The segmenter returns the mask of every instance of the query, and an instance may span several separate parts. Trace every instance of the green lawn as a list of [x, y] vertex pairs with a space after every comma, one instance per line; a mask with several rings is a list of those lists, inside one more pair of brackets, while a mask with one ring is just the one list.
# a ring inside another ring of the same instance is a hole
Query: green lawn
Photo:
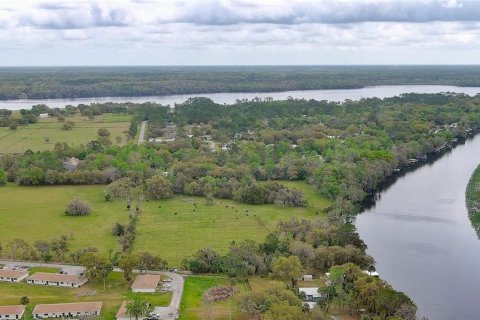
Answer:
[[[210, 247], [222, 253], [227, 251], [232, 240], [241, 241], [247, 239], [262, 241], [268, 233], [274, 231], [278, 222], [292, 217], [313, 219], [324, 216], [323, 209], [328, 206], [328, 201], [318, 197], [312, 192], [307, 192], [306, 196], [310, 204], [307, 208], [282, 207], [275, 205], [247, 205], [228, 200], [216, 200], [209, 206], [203, 198], [180, 196], [166, 201], [147, 201], [143, 204], [137, 227], [137, 234], [133, 248], [136, 252], [147, 250], [160, 255], [169, 262], [169, 266], [176, 267], [181, 260], [203, 247]], [[4, 248], [3, 253], [8, 254], [6, 243], [15, 238], [21, 238], [32, 244], [35, 240], [50, 240], [64, 234], [73, 236], [69, 242], [71, 250], [92, 246], [96, 247], [102, 252], [119, 248], [117, 240], [110, 232], [115, 222], [126, 224], [128, 220], [128, 213], [125, 202], [106, 202], [103, 197], [104, 186], [58, 186], [24, 187], [9, 184], [0, 189], [0, 217], [3, 227], [0, 236], [0, 240]], [[84, 217], [71, 217], [64, 214], [65, 207], [75, 196], [92, 204], [92, 213]], [[308, 191], [309, 186], [301, 182], [288, 184]]]
[[[144, 209], [139, 221], [137, 236], [134, 243], [134, 250], [150, 250], [161, 254], [174, 268], [185, 257], [204, 247], [210, 247], [222, 253], [227, 251], [231, 241], [240, 241], [249, 239], [262, 242], [267, 234], [274, 231], [278, 222], [292, 217], [312, 219], [324, 216], [323, 210], [330, 204], [323, 198], [317, 198], [312, 191], [305, 195], [311, 204], [307, 208], [301, 208], [283, 207], [275, 205], [247, 205], [228, 200], [215, 199], [214, 204], [208, 205], [203, 198], [195, 197], [179, 197], [170, 200], [145, 202]], [[303, 182], [289, 183], [289, 186], [307, 189], [311, 187]], [[195, 209], [194, 203], [198, 204]]]
[[[183, 294], [180, 309], [180, 320], [197, 320], [209, 318], [214, 319], [228, 319], [231, 310], [233, 315], [235, 315], [235, 310], [233, 304], [229, 301], [222, 302], [209, 305], [205, 305], [202, 301], [203, 294], [211, 287], [228, 285], [228, 278], [224, 277], [208, 276], [190, 276], [185, 279], [184, 293]], [[242, 286], [237, 286], [240, 291]], [[206, 316], [208, 312], [210, 317]]]
[[32, 267], [28, 269], [29, 276], [30, 275], [31, 275], [38, 272], [57, 273], [61, 270], [60, 269], [51, 267]]
[[[6, 243], [15, 238], [21, 238], [32, 244], [35, 240], [49, 240], [65, 234], [73, 237], [69, 242], [71, 250], [91, 246], [97, 247], [101, 252], [106, 252], [110, 249], [117, 249], [117, 239], [110, 233], [114, 222], [128, 223], [128, 212], [123, 203], [110, 203], [105, 201], [103, 197], [104, 186], [53, 186], [31, 187], [20, 187], [10, 184], [0, 189], [0, 218], [2, 222], [2, 232], [0, 232], [0, 241], [4, 247], [3, 254], [7, 253]], [[81, 217], [73, 217], [64, 215], [65, 207], [76, 196], [92, 204], [92, 211], [89, 216]]]
[[[25, 126], [19, 126], [17, 130], [13, 131], [4, 127], [0, 128], [0, 153], [22, 153], [29, 149], [34, 151], [49, 150], [53, 149], [56, 142], [65, 142], [71, 145], [76, 145], [85, 144], [97, 138], [97, 130], [100, 128], [106, 128], [111, 132], [110, 136], [113, 143], [116, 144], [115, 138], [118, 136], [122, 138], [121, 144], [126, 143], [124, 131], [128, 129], [131, 116], [125, 115], [103, 114], [105, 115], [98, 116], [93, 120], [79, 116], [66, 118], [67, 121], [72, 121], [76, 124], [71, 131], [66, 131], [62, 130], [63, 123], [58, 122], [55, 118], [44, 119], [40, 119], [38, 123], [32, 124]], [[45, 137], [49, 137], [49, 143], [45, 142]]]
[[[21, 283], [4, 283], [0, 282], [0, 305], [4, 305], [19, 304], [21, 296], [27, 296], [30, 301], [26, 314], [30, 316], [31, 311], [36, 304], [43, 303], [61, 303], [91, 301], [102, 301], [103, 305], [101, 319], [114, 319], [119, 307], [124, 300], [131, 298], [134, 294], [129, 291], [129, 284], [123, 278], [123, 273], [113, 272], [108, 279], [106, 291], [103, 287], [103, 280], [96, 283], [88, 283], [80, 288], [62, 288]], [[141, 294], [150, 300], [151, 304], [157, 306], [166, 306], [170, 303], [171, 297], [171, 293], [157, 293], [153, 294]]]

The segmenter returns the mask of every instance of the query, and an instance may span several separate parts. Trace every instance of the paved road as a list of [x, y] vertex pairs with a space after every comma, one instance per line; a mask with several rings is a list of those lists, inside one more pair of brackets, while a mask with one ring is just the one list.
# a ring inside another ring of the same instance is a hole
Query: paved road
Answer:
[[143, 144], [145, 141], [145, 132], [148, 121], [142, 121], [142, 122], [139, 135], [138, 141], [138, 145]]
[[[159, 320], [168, 320], [175, 319], [179, 309], [184, 287], [184, 278], [179, 274], [173, 272], [169, 272], [148, 270], [142, 272], [139, 270], [133, 270], [134, 273], [141, 273], [158, 274], [166, 276], [172, 279], [170, 291], [173, 293], [171, 302], [168, 307], [154, 307], [154, 312], [159, 314]], [[10, 268], [15, 266], [38, 267], [47, 267], [58, 268], [69, 274], [79, 274], [84, 271], [84, 267], [79, 266], [49, 263], [28, 262], [18, 261], [0, 260], [0, 263]], [[119, 268], [114, 268], [114, 271], [119, 272], [123, 271]]]

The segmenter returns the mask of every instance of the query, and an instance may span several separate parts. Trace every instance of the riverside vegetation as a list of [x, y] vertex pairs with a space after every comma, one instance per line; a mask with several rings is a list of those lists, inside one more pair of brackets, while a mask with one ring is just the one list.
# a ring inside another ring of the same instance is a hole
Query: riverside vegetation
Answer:
[[466, 202], [467, 208], [472, 225], [476, 232], [480, 238], [480, 167], [477, 167], [473, 173], [471, 177], [467, 186], [466, 193]]
[[[291, 314], [293, 319], [323, 319], [333, 310], [371, 317], [413, 319], [416, 308], [412, 301], [381, 280], [365, 274], [361, 270], [373, 270], [375, 261], [365, 253], [366, 247], [350, 222], [365, 198], [399, 170], [442, 150], [477, 130], [480, 122], [480, 98], [457, 94], [407, 94], [399, 97], [380, 99], [365, 99], [340, 103], [310, 100], [273, 101], [269, 99], [238, 102], [231, 106], [218, 105], [206, 98], [191, 99], [173, 109], [154, 104], [99, 104], [72, 106], [64, 109], [36, 108], [35, 112], [46, 111], [53, 117], [83, 116], [88, 118], [109, 114], [131, 115], [131, 122], [125, 133], [130, 143], [124, 146], [113, 144], [107, 130], [98, 130], [96, 139], [80, 145], [56, 143], [52, 150], [3, 155], [0, 160], [0, 180], [10, 194], [27, 190], [38, 192], [58, 190], [63, 202], [40, 210], [61, 218], [60, 226], [75, 224], [72, 230], [84, 229], [96, 242], [78, 241], [84, 235], [42, 232], [44, 239], [22, 239], [25, 228], [9, 228], [8, 239], [2, 234], [2, 255], [19, 259], [52, 260], [88, 264], [93, 261], [109, 261], [124, 268], [126, 280], [132, 267], [162, 268], [172, 260], [195, 273], [219, 273], [227, 275], [232, 282], [245, 281], [252, 276], [269, 276], [283, 281], [283, 285], [259, 291], [242, 293], [236, 300], [240, 314], [266, 319], [275, 319], [280, 314]], [[295, 280], [304, 272], [320, 275], [330, 270], [330, 280], [321, 289], [325, 297], [312, 313], [303, 309]], [[65, 207], [76, 198], [86, 201], [92, 211], [85, 216], [65, 216]], [[148, 142], [142, 145], [131, 143], [136, 135], [139, 121], [148, 120]], [[8, 210], [1, 210], [2, 215], [16, 216], [7, 223], [17, 223], [23, 215], [34, 218], [27, 207], [15, 215], [15, 200]], [[180, 247], [192, 248], [196, 241], [189, 239], [199, 234], [209, 240], [189, 253]], [[227, 227], [221, 238], [209, 237], [209, 231]], [[166, 244], [163, 238], [176, 233], [175, 243]], [[263, 227], [241, 233], [242, 227], [248, 228], [254, 224]], [[182, 253], [181, 257], [165, 256], [170, 250]], [[66, 159], [79, 159], [73, 168]], [[154, 252], [145, 252], [146, 248], [159, 248]], [[114, 259], [106, 259], [108, 250]], [[150, 229], [152, 236], [145, 238]]]
[[260, 92], [298, 90], [359, 88], [377, 85], [393, 85], [432, 84], [466, 86], [480, 86], [479, 67], [475, 66], [271, 66], [177, 67], [149, 67], [56, 67], [44, 68], [40, 67], [0, 68], [0, 99], [23, 99], [66, 98], [116, 96], [144, 96], [225, 92]]

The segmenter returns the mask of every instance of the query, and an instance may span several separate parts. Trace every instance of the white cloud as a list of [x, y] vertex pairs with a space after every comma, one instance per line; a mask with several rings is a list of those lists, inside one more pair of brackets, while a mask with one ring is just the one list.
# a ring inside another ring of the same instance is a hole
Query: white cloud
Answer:
[[415, 1], [385, 0], [325, 0], [321, 1], [305, 0], [203, 0], [191, 1], [115, 0], [35, 1], [31, 0], [15, 1], [0, 0], [0, 63], [7, 65], [32, 64], [154, 64], [158, 63], [177, 64], [258, 64], [267, 63], [296, 64], [347, 63], [447, 63], [464, 59], [464, 63], [476, 63], [475, 54], [480, 48], [480, 2], [464, 0], [419, 0]]

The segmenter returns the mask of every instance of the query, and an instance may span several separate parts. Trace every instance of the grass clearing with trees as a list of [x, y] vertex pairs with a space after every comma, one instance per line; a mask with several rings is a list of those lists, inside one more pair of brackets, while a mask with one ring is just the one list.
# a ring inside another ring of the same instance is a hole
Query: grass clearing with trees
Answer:
[[73, 146], [77, 146], [81, 144], [85, 144], [97, 138], [97, 130], [101, 128], [105, 128], [109, 130], [111, 139], [113, 144], [118, 144], [114, 138], [121, 137], [122, 140], [120, 145], [126, 145], [126, 138], [123, 132], [127, 130], [130, 124], [131, 115], [103, 114], [105, 115], [97, 116], [91, 121], [86, 117], [78, 116], [65, 118], [65, 122], [70, 121], [74, 123], [72, 130], [66, 131], [62, 129], [64, 123], [59, 121], [55, 118], [41, 119], [36, 123], [31, 124], [24, 126], [20, 126], [15, 130], [11, 130], [7, 127], [0, 127], [0, 153], [22, 153], [29, 149], [33, 151], [52, 150], [57, 142], [63, 143], [65, 142]]
[[[21, 296], [27, 296], [30, 302], [27, 307], [25, 319], [31, 319], [31, 312], [36, 304], [45, 303], [60, 303], [77, 302], [102, 301], [103, 305], [100, 319], [114, 319], [117, 312], [122, 302], [126, 299], [131, 299], [135, 294], [129, 291], [130, 284], [124, 280], [122, 273], [116, 272], [112, 272], [109, 277], [107, 284], [107, 289], [103, 291], [103, 282], [99, 281], [95, 283], [90, 282], [79, 288], [66, 288], [37, 285], [33, 285], [25, 283], [8, 283], [0, 282], [0, 305], [8, 305], [19, 304]], [[154, 306], [168, 306], [170, 302], [172, 293], [156, 293], [154, 294], [143, 294]]]
[[[305, 198], [310, 204], [306, 207], [283, 207], [276, 205], [249, 205], [222, 199], [214, 199], [212, 204], [207, 204], [205, 198], [180, 196], [167, 200], [146, 201], [142, 205], [142, 213], [138, 215], [137, 235], [133, 247], [134, 252], [149, 251], [162, 257], [174, 268], [183, 259], [204, 247], [210, 247], [222, 253], [226, 252], [230, 242], [234, 240], [238, 242], [247, 239], [261, 241], [269, 233], [275, 230], [278, 221], [287, 220], [292, 217], [303, 218], [311, 220], [325, 217], [324, 209], [330, 205], [328, 201], [312, 192], [306, 194]], [[105, 253], [110, 249], [120, 250], [116, 237], [112, 235], [112, 229], [115, 223], [128, 224], [128, 212], [125, 201], [105, 201], [103, 194], [104, 186], [58, 186], [20, 187], [13, 184], [7, 184], [0, 194], [0, 218], [4, 227], [0, 237], [3, 248], [3, 256], [8, 253], [7, 243], [16, 238], [20, 238], [31, 244], [38, 240], [50, 240], [58, 238], [63, 235], [72, 236], [68, 241], [70, 251], [92, 246], [98, 248], [100, 252]], [[67, 205], [73, 198], [79, 198], [89, 203], [92, 209], [88, 216], [66, 216], [64, 212]], [[305, 182], [289, 182], [287, 186], [306, 190], [310, 188]]]
[[[203, 295], [208, 289], [217, 286], [227, 286], [229, 282], [228, 278], [224, 277], [194, 276], [190, 276], [185, 279], [184, 292], [182, 298], [180, 309], [180, 320], [193, 320], [208, 319], [207, 314], [209, 314], [211, 319], [229, 319], [230, 309], [235, 319], [238, 319], [238, 312], [235, 312], [235, 308], [234, 304], [231, 304], [231, 299], [227, 300], [227, 301], [214, 303], [207, 305], [202, 301]], [[237, 284], [236, 288], [242, 291], [242, 286]]]

